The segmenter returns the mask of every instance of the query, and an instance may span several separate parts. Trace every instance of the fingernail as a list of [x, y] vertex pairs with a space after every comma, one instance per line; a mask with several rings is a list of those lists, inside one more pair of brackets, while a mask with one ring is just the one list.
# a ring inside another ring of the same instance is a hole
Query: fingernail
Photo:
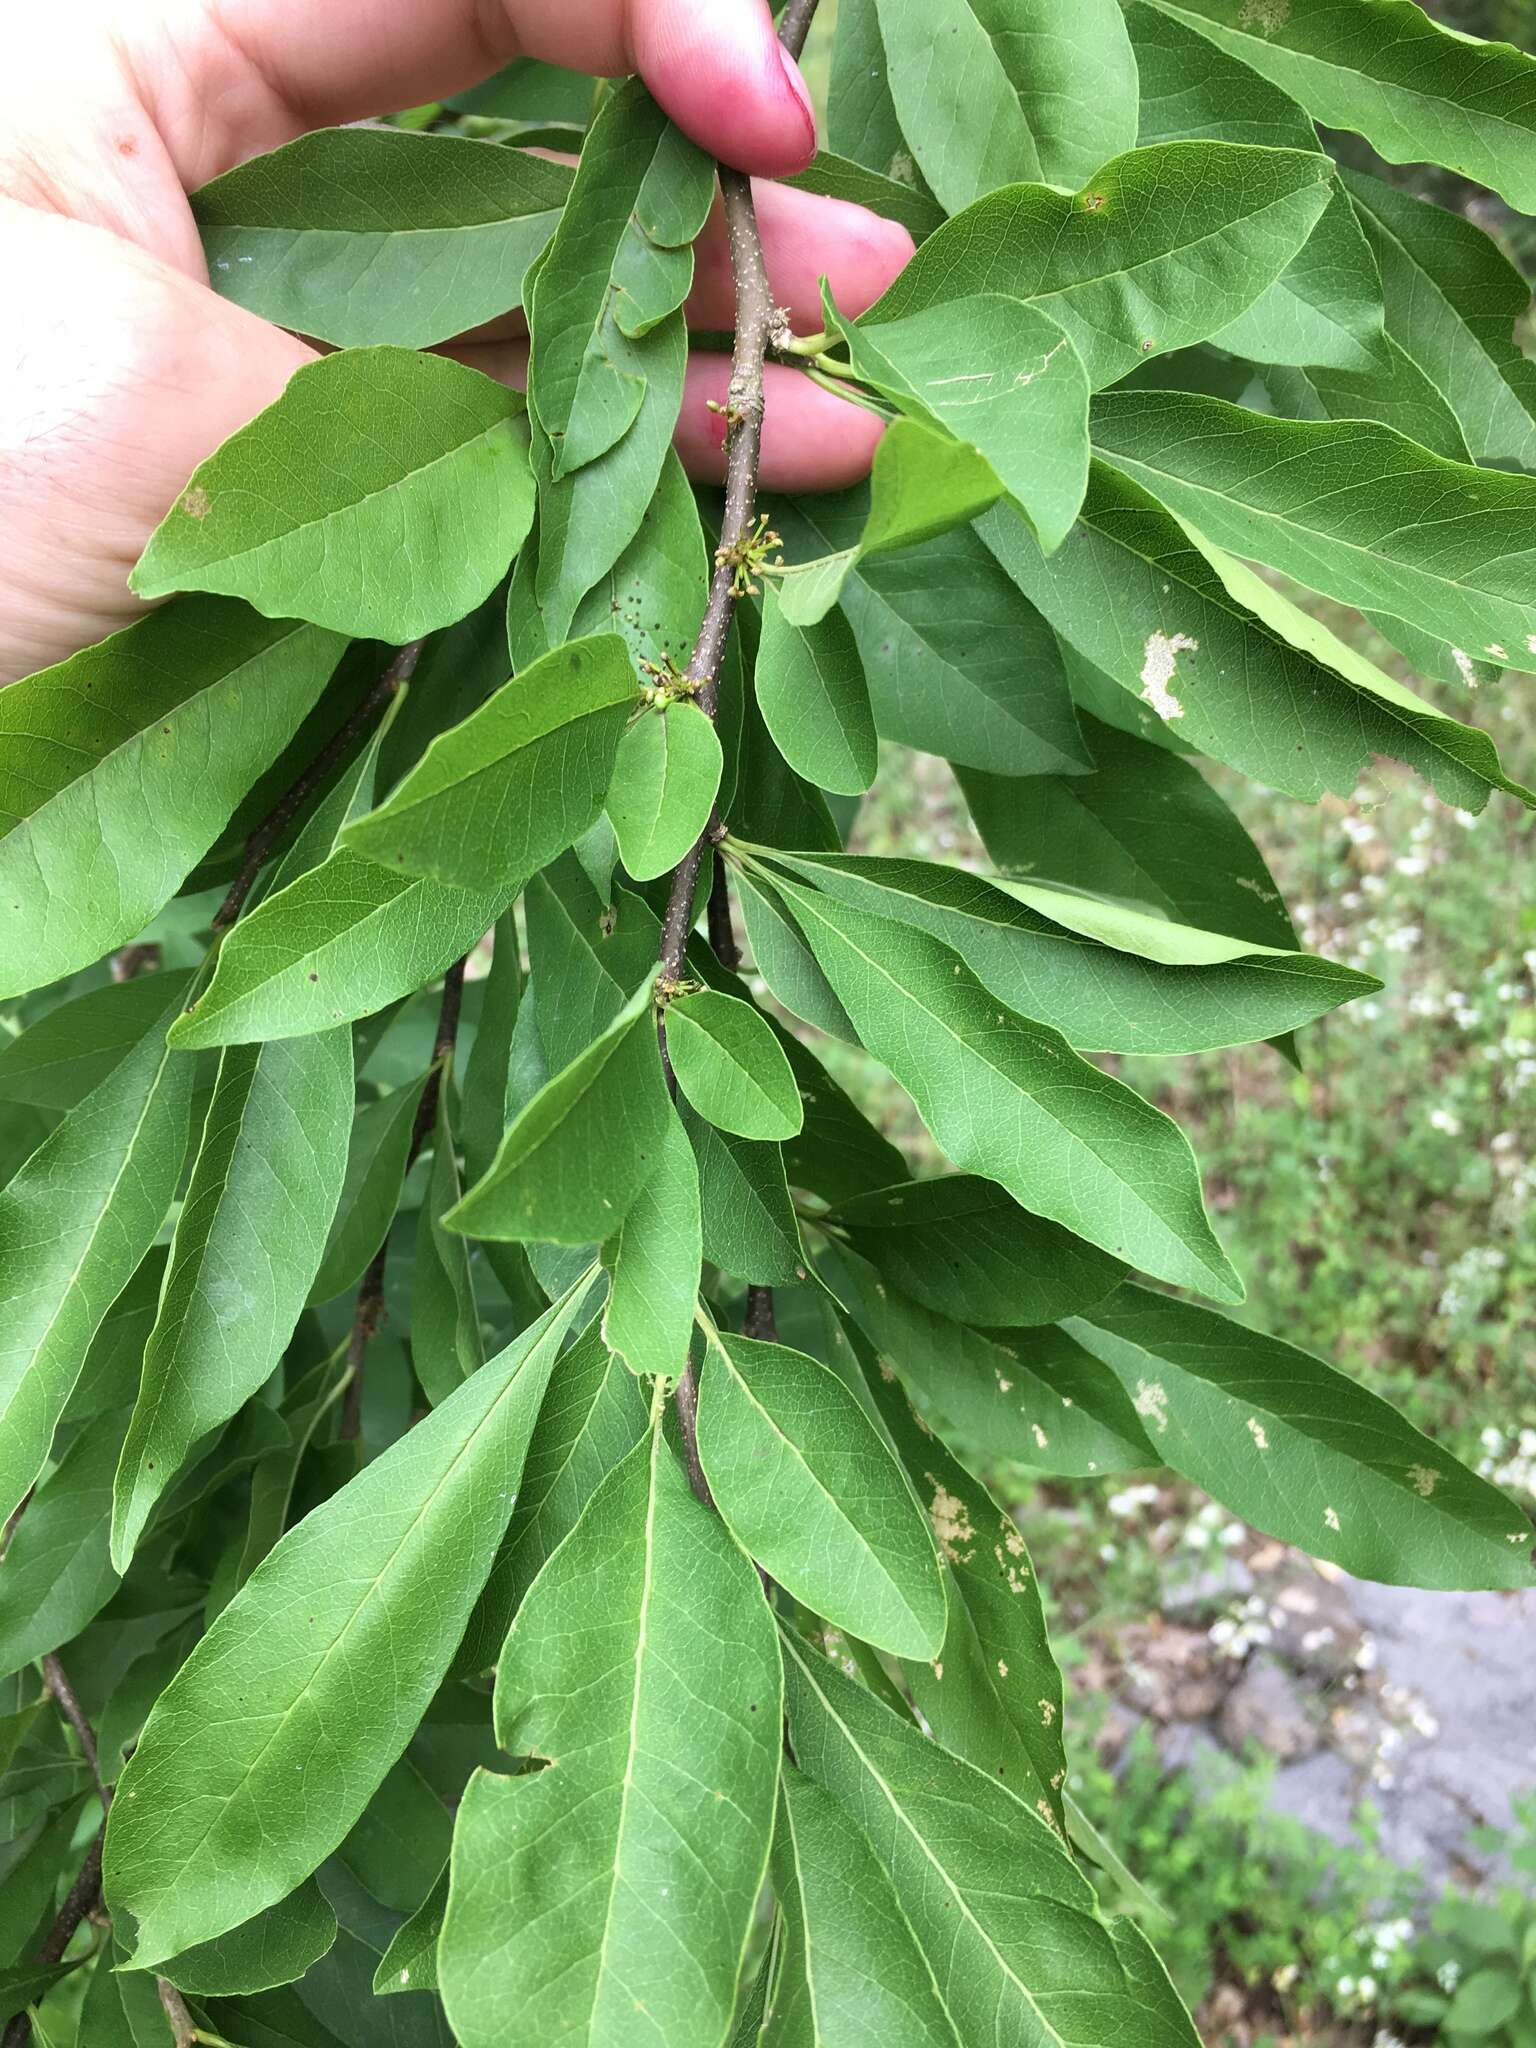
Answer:
[[817, 139], [815, 112], [808, 88], [797, 62], [781, 44], [777, 51], [786, 80], [803, 117], [805, 128], [805, 145], [807, 160], [815, 153]]

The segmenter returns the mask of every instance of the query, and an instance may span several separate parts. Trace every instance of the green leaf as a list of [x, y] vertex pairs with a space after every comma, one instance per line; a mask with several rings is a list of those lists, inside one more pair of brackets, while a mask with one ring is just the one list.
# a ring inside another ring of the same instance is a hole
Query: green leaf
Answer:
[[151, 1513], [199, 1439], [234, 1415], [275, 1371], [305, 1304], [342, 1188], [353, 1105], [352, 1035], [345, 1028], [300, 1039], [226, 1050], [174, 1237], [159, 1313], [145, 1349], [142, 1387], [125, 1438], [115, 1491], [112, 1548], [116, 1568], [125, 1572]]
[[1127, 1052], [1180, 1053], [1263, 1040], [1286, 1032], [1381, 986], [1372, 976], [1297, 951], [1253, 947], [1252, 942], [1168, 921], [1117, 902], [1023, 881], [992, 880], [935, 863], [862, 856], [780, 857], [780, 863], [843, 903], [910, 924], [951, 946], [986, 986], [1017, 1011], [1057, 1029], [1076, 1048]]
[[841, 1250], [827, 1268], [870, 1337], [904, 1382], [924, 1419], [963, 1444], [974, 1458], [1002, 1457], [1042, 1472], [1079, 1477], [1146, 1468], [1158, 1461], [1130, 1399], [1083, 1346], [1056, 1330], [1002, 1331], [991, 1337], [940, 1315], [909, 1298], [853, 1253]]
[[762, 633], [754, 674], [758, 705], [776, 745], [794, 770], [822, 788], [849, 795], [862, 794], [874, 781], [878, 765], [878, 741], [858, 645], [850, 624], [838, 610], [831, 610], [817, 623], [803, 627], [790, 623], [771, 584], [764, 591]]
[[386, 867], [471, 891], [496, 887], [507, 901], [592, 824], [601, 808], [625, 721], [636, 697], [636, 678], [625, 643], [612, 633], [565, 644], [515, 677], [460, 724], [436, 737], [419, 763], [376, 809], [345, 827], [340, 844]]
[[414, 1912], [428, 1896], [448, 1856], [452, 1830], [451, 1815], [408, 1754], [395, 1763], [337, 1850], [337, 1858], [370, 1896], [393, 1912]]
[[1025, 592], [1086, 657], [1202, 751], [1307, 802], [1327, 792], [1350, 793], [1372, 752], [1403, 759], [1430, 779], [1444, 800], [1476, 811], [1486, 802], [1488, 780], [1447, 751], [1423, 723], [1424, 706], [1407, 691], [1361, 690], [1337, 671], [1299, 652], [1233, 595], [1187, 529], [1133, 481], [1102, 463], [1094, 463], [1085, 513], [1061, 554], [1047, 563], [1018, 515], [988, 515], [983, 536]]
[[870, 329], [836, 319], [853, 367], [864, 382], [982, 456], [1034, 527], [1046, 552], [1054, 551], [1069, 530], [1081, 505], [1087, 481], [1089, 381], [1082, 360], [1068, 335], [1044, 311], [1020, 298], [990, 293], [950, 300]]
[[1529, 538], [1536, 507], [1536, 479], [1445, 461], [1375, 422], [1294, 422], [1268, 418], [1216, 399], [1180, 393], [1139, 391], [1107, 395], [1096, 402], [1092, 429], [1095, 446], [1108, 460], [1225, 550], [1259, 560], [1343, 603], [1392, 612], [1428, 633], [1516, 668], [1536, 671], [1536, 551]]
[[142, 974], [124, 982], [110, 982], [60, 1004], [0, 1047], [0, 1100], [59, 1110], [70, 1110], [111, 1074], [191, 981], [188, 974]]
[[522, 305], [524, 272], [552, 234], [572, 181], [565, 166], [498, 144], [370, 126], [320, 129], [227, 172], [191, 196], [212, 284], [221, 295], [276, 324], [343, 348], [386, 343], [421, 349], [449, 339]]
[[925, 1431], [902, 1394], [876, 1370], [869, 1383], [882, 1419], [923, 1500], [943, 1559], [949, 1599], [948, 1626], [937, 1658], [929, 1663], [909, 1662], [905, 1673], [914, 1703], [943, 1747], [994, 1777], [1059, 1826], [1066, 1824], [1063, 1791], [1068, 1766], [1063, 1737], [1064, 1686], [1051, 1651], [1039, 1587], [1019, 1524], [931, 1433]]
[[[1326, 208], [1290, 265], [1244, 313], [1213, 337], [1217, 345], [1250, 360], [1269, 363], [1324, 364], [1355, 371], [1379, 370], [1386, 355], [1380, 281], [1373, 256], [1341, 187], [1335, 182]], [[1316, 130], [1297, 103], [1235, 57], [1170, 17], [1139, 3], [1130, 7], [1128, 19], [1140, 75], [1141, 107], [1138, 139], [1142, 146], [1174, 140], [1229, 140], [1270, 147], [1316, 151]]]
[[[647, 662], [658, 668], [686, 669], [708, 598], [710, 558], [695, 496], [675, 449], [667, 452], [657, 485], [633, 539], [577, 606], [570, 634], [617, 633], [627, 642], [636, 665]], [[540, 652], [545, 621], [537, 612], [526, 623], [518, 616], [516, 585], [509, 603], [509, 627], [515, 667], [526, 667], [533, 656], [519, 644], [525, 632], [531, 649], [538, 634]]]
[[1380, 264], [1388, 332], [1449, 402], [1476, 460], [1536, 467], [1536, 368], [1513, 342], [1514, 328], [1529, 307], [1529, 286], [1492, 238], [1463, 214], [1425, 203], [1374, 178], [1345, 171], [1344, 180]]
[[485, 1354], [467, 1240], [443, 1227], [442, 1218], [461, 1199], [463, 1190], [455, 1144], [448, 1078], [445, 1072], [439, 1091], [433, 1135], [431, 1173], [418, 1217], [412, 1302], [411, 1353], [418, 1381], [434, 1406], [481, 1368]]
[[903, 137], [891, 97], [876, 0], [840, 0], [836, 15], [827, 119], [829, 146], [845, 157], [892, 180], [915, 189], [920, 183], [916, 166]]
[[1198, 771], [1159, 747], [1085, 718], [1098, 766], [1093, 775], [1037, 779], [1028, 785], [1026, 802], [1016, 782], [966, 770], [959, 779], [988, 851], [1001, 869], [1103, 897], [1117, 898], [1177, 921], [1288, 950], [1296, 938], [1273, 878], [1248, 834]]
[[1107, 163], [1074, 195], [1035, 184], [1014, 184], [978, 200], [931, 237], [861, 323], [870, 329], [958, 298], [994, 293], [1032, 301], [1070, 335], [1096, 389], [1115, 382], [1154, 354], [1201, 341], [1228, 324], [1268, 289], [1304, 244], [1330, 196], [1331, 166], [1321, 155], [1230, 142], [1170, 142], [1128, 152]]
[[139, 596], [155, 598], [177, 590], [214, 590], [243, 599], [274, 620], [299, 618], [355, 636], [402, 644], [465, 617], [493, 591], [527, 533], [535, 508], [521, 398], [484, 374], [439, 356], [383, 347], [344, 351], [299, 369], [277, 400], [198, 467], [185, 491], [151, 538], [129, 582]]
[[820, 1031], [856, 1044], [857, 1034], [806, 944], [773, 892], [738, 869], [734, 875], [736, 899], [753, 964], [777, 1002]]
[[8, 1518], [40, 1471], [88, 1350], [109, 1309], [151, 1248], [176, 1192], [187, 1144], [193, 1064], [167, 1050], [164, 1033], [167, 1011], [105, 1081], [72, 1110], [0, 1192], [0, 1330], [0, 1520]]
[[936, 1655], [946, 1627], [945, 1596], [931, 1534], [904, 1475], [862, 1408], [835, 1373], [798, 1350], [730, 1335], [715, 1335], [707, 1352], [700, 1380], [698, 1425], [699, 1453], [719, 1510], [742, 1546], [784, 1588], [830, 1622], [895, 1655], [922, 1659]]
[[0, 895], [8, 940], [0, 973], [0, 997], [23, 993], [85, 966], [147, 925], [214, 841], [250, 783], [275, 759], [318, 698], [343, 646], [334, 636], [290, 623], [269, 624], [230, 603], [198, 598], [152, 614], [117, 635], [0, 693]]
[[746, 2037], [750, 2048], [760, 2040], [777, 2048], [850, 2048], [862, 2041], [902, 2042], [904, 2048], [957, 2048], [958, 2038], [889, 1876], [881, 1869], [868, 1840], [828, 1793], [786, 1761], [773, 1857], [774, 1888], [786, 1926], [786, 1942], [763, 2033]]
[[1436, 162], [1498, 191], [1517, 211], [1536, 211], [1536, 63], [1522, 51], [1443, 28], [1409, 0], [1288, 0], [1282, 11], [1234, 0], [1155, 0], [1154, 4], [1246, 62], [1301, 103], [1322, 125], [1360, 132], [1389, 163]]
[[805, 1116], [793, 1075], [769, 1023], [751, 1004], [730, 995], [706, 989], [676, 997], [666, 1009], [667, 1047], [680, 1089], [695, 1110], [717, 1127], [748, 1139], [781, 1139], [793, 1136], [801, 1127]]
[[603, 1252], [611, 1272], [610, 1294], [602, 1318], [602, 1340], [635, 1374], [677, 1375], [686, 1360], [697, 1306], [702, 1254], [699, 1175], [691, 1145], [675, 1113], [668, 1118], [653, 1169], [633, 1201], [615, 1238]]
[[376, 1996], [397, 1995], [408, 1991], [435, 1990], [437, 1986], [437, 1946], [448, 1895], [449, 1865], [446, 1859], [430, 1894], [396, 1932], [382, 1958], [374, 1978], [373, 1989]]
[[604, 1032], [541, 1089], [508, 1128], [490, 1170], [444, 1219], [446, 1227], [471, 1236], [576, 1245], [605, 1241], [620, 1224], [653, 1169], [669, 1114], [653, 1015], [652, 977], [647, 977]]
[[907, 228], [918, 243], [944, 223], [944, 208], [926, 194], [847, 157], [822, 150], [805, 170], [781, 181], [797, 189], [817, 193], [862, 206]]
[[1226, 1300], [1242, 1299], [1242, 1289], [1206, 1218], [1195, 1160], [1182, 1131], [1133, 1092], [1076, 1057], [1059, 1033], [1003, 1007], [951, 951], [927, 934], [844, 906], [825, 895], [787, 886], [784, 892], [813, 951], [870, 1050], [908, 1090], [936, 1140], [956, 1165], [1000, 1182], [1020, 1203], [1146, 1271]]
[[1135, 62], [1117, 0], [1091, 0], [1076, 12], [1069, 31], [1049, 0], [939, 0], [939, 5], [919, 8], [910, 0], [875, 0], [895, 112], [924, 177], [948, 212], [956, 212], [999, 185], [1024, 177], [1070, 186], [1136, 141], [1137, 100]]
[[804, 1279], [808, 1265], [787, 1183], [783, 1152], [778, 1144], [744, 1139], [718, 1129], [687, 1108], [681, 1118], [694, 1150], [699, 1172], [703, 1254], [707, 1261], [751, 1284], [791, 1285]]
[[219, 1617], [158, 1700], [119, 1784], [106, 1844], [106, 1890], [113, 1911], [138, 1923], [133, 1963], [142, 1970], [238, 1926], [294, 1889], [344, 1837], [402, 1751], [446, 1670], [500, 1541], [545, 1386], [585, 1288], [577, 1287], [501, 1355], [288, 1534]]
[[[841, 586], [841, 606], [854, 630], [878, 729], [887, 739], [1001, 774], [1030, 775], [1083, 772], [1092, 765], [1078, 727], [1056, 639], [973, 529], [965, 524], [926, 542], [861, 560]], [[793, 550], [842, 550], [857, 542], [868, 498], [862, 489], [836, 498], [799, 499], [773, 514]]]
[[297, 1980], [332, 1947], [337, 1935], [337, 1917], [312, 1878], [286, 1897], [237, 1928], [165, 1962], [160, 1973], [179, 1989], [198, 1998], [256, 1993]]
[[996, 1184], [969, 1174], [901, 1184], [853, 1197], [833, 1209], [827, 1220], [904, 1295], [951, 1319], [995, 1327], [1039, 1325], [1087, 1307], [1112, 1290], [1123, 1276], [1123, 1266], [1058, 1226], [1021, 1208]]
[[892, 1886], [958, 2040], [1133, 2040], [1142, 2048], [1195, 2048], [1197, 2036], [1153, 1951], [1129, 1922], [1100, 1920], [1089, 1887], [1053, 1828], [1002, 1784], [943, 1750], [814, 1653], [786, 1635], [783, 1642], [792, 1744], [799, 1767], [834, 1799], [849, 1831], [862, 1831]]
[[625, 868], [636, 879], [649, 880], [670, 872], [696, 842], [708, 824], [720, 781], [723, 757], [713, 723], [696, 704], [685, 699], [643, 712], [624, 732], [619, 743], [606, 803]]
[[812, 1189], [830, 1203], [891, 1184], [908, 1172], [902, 1153], [863, 1114], [815, 1056], [786, 1031], [779, 1035], [808, 1115], [801, 1133], [783, 1147], [785, 1161], [798, 1184]]
[[459, 1812], [438, 1969], [449, 2019], [464, 2048], [524, 2039], [618, 2040], [632, 2037], [638, 2000], [652, 2041], [678, 2048], [725, 2038], [768, 1851], [779, 1770], [782, 1684], [770, 1613], [753, 1569], [712, 1513], [694, 1499], [656, 1421], [645, 1440], [608, 1476], [522, 1603], [496, 1674], [496, 1735], [508, 1752], [548, 1759], [547, 1767], [513, 1779], [477, 1771]]
[[553, 450], [552, 481], [605, 454], [633, 425], [647, 378], [647, 351], [639, 343], [683, 304], [693, 279], [692, 243], [708, 212], [714, 193], [713, 164], [670, 123], [637, 80], [607, 96], [587, 136], [567, 204], [529, 292], [531, 402]]
[[779, 577], [779, 595], [784, 617], [794, 625], [809, 626], [824, 618], [838, 598], [848, 576], [866, 556], [915, 544], [967, 521], [996, 501], [1003, 488], [987, 462], [973, 451], [911, 420], [896, 420], [877, 445], [871, 476], [868, 514], [855, 543], [836, 554], [814, 562], [794, 565]]
[[1210, 1312], [1128, 1285], [1064, 1329], [1113, 1371], [1136, 1402], [1160, 1457], [1257, 1527], [1369, 1579], [1439, 1588], [1529, 1585], [1531, 1526], [1511, 1501], [1424, 1437], [1389, 1405], [1309, 1353]]
[[1300, 369], [1267, 365], [1262, 372], [1264, 386], [1279, 416], [1296, 419], [1370, 419], [1391, 427], [1435, 453], [1463, 463], [1472, 459], [1458, 419], [1439, 390], [1395, 341], [1387, 338], [1388, 367], [1363, 374], [1322, 368]]
[[110, 1562], [108, 1543], [113, 1481], [126, 1415], [110, 1409], [80, 1431], [33, 1497], [13, 1531], [0, 1568], [0, 1674], [8, 1675], [67, 1643], [94, 1619], [116, 1590], [120, 1579]]
[[1488, 1967], [1477, 1970], [1459, 1985], [1443, 2020], [1448, 2035], [1461, 2028], [1474, 2037], [1495, 2035], [1513, 2019], [1518, 2011], [1523, 1993], [1521, 1978], [1513, 1970]]
[[593, 1322], [562, 1357], [543, 1402], [527, 1455], [515, 1509], [496, 1563], [476, 1608], [454, 1670], [479, 1673], [495, 1664], [514, 1614], [547, 1560], [574, 1527], [600, 1483], [645, 1434], [648, 1410], [640, 1382], [622, 1361], [610, 1355], [598, 1324]]
[[415, 1119], [429, 1075], [422, 1073], [408, 1085], [363, 1106], [349, 1123], [344, 1177], [309, 1298], [318, 1305], [355, 1287], [386, 1238], [400, 1201]]

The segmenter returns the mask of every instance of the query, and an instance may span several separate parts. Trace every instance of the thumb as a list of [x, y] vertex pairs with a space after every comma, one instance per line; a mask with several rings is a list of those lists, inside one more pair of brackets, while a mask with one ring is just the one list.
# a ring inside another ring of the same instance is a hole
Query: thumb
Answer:
[[630, 0], [629, 39], [632, 62], [661, 106], [705, 150], [727, 163], [761, 176], [784, 176], [804, 168], [816, 150], [816, 125], [810, 97], [796, 62], [778, 40], [766, 0]]

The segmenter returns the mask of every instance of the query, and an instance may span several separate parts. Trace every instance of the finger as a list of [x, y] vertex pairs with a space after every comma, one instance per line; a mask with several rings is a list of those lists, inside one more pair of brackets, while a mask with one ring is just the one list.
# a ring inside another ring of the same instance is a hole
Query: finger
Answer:
[[[851, 486], [867, 473], [884, 425], [878, 417], [811, 382], [802, 372], [771, 363], [765, 369], [765, 413], [759, 481], [766, 490], [825, 491]], [[723, 409], [732, 370], [728, 357], [704, 352], [689, 356], [683, 400], [674, 441], [691, 476], [702, 482], [719, 483], [724, 478], [726, 422]], [[455, 345], [445, 352], [520, 390], [526, 387], [528, 344], [524, 337]]]
[[[905, 228], [855, 204], [762, 181], [753, 182], [766, 267], [776, 303], [788, 308], [793, 326], [802, 331], [815, 332], [822, 326], [820, 278], [826, 275], [839, 310], [853, 318], [878, 299], [913, 255], [915, 243]], [[691, 326], [722, 330], [734, 325], [734, 284], [728, 238], [719, 201], [695, 249], [695, 282], [686, 308]]]
[[668, 113], [709, 152], [742, 169], [772, 177], [803, 168], [815, 150], [815, 115], [797, 68], [778, 43], [766, 0], [502, 0], [325, 0], [161, 0], [132, 10], [117, 31], [139, 91], [187, 189], [314, 126], [349, 120], [463, 89], [521, 55], [603, 75], [639, 71]]

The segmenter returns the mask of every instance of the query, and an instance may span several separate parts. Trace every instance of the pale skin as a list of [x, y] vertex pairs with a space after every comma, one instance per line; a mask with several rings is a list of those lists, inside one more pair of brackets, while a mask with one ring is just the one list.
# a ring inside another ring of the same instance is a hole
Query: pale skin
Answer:
[[[637, 70], [672, 117], [710, 153], [764, 181], [800, 170], [815, 150], [814, 123], [802, 83], [776, 42], [767, 0], [53, 0], [46, 6], [10, 9], [0, 33], [0, 274], [7, 280], [0, 338], [0, 527], [7, 543], [0, 585], [0, 683], [53, 663], [131, 622], [141, 611], [125, 580], [145, 541], [203, 457], [273, 400], [314, 349], [212, 293], [186, 194], [225, 170], [304, 131], [462, 89], [522, 54], [609, 77]], [[803, 331], [821, 327], [818, 279], [825, 272], [846, 311], [871, 304], [912, 253], [906, 231], [860, 208], [763, 183], [757, 193], [768, 270], [777, 296]], [[867, 470], [880, 424], [786, 367], [769, 365], [761, 477], [765, 489], [833, 489]], [[699, 353], [691, 361], [676, 442], [690, 470], [705, 480], [721, 476], [726, 359]], [[729, 257], [716, 219], [701, 240], [689, 321], [703, 330], [731, 325]], [[515, 317], [457, 343], [452, 352], [507, 382], [521, 383], [527, 348]]]

